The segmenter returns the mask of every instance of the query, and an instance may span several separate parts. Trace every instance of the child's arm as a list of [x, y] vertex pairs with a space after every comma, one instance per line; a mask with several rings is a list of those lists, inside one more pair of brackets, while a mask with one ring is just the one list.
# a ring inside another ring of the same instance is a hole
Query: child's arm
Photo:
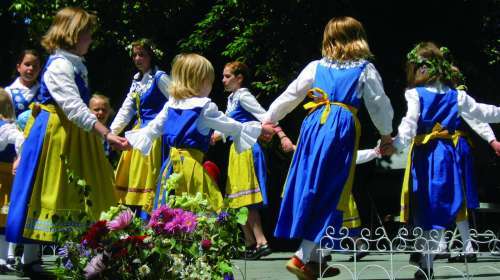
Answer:
[[252, 122], [240, 123], [226, 116], [223, 112], [219, 111], [217, 105], [212, 102], [208, 102], [203, 108], [198, 125], [198, 130], [202, 132], [210, 129], [214, 129], [226, 135], [233, 136], [235, 147], [237, 152], [241, 152], [252, 147], [256, 143], [257, 139], [261, 134], [262, 128], [261, 124], [257, 122]]
[[25, 139], [23, 133], [18, 129], [16, 124], [14, 123], [7, 123], [9, 124], [5, 124], [0, 127], [0, 151], [2, 151], [8, 146], [6, 145], [12, 144], [15, 146], [16, 154], [19, 155], [22, 149], [22, 145], [23, 145]]
[[376, 148], [370, 149], [358, 150], [357, 155], [356, 162], [357, 166], [358, 164], [362, 164], [370, 161], [376, 158], [380, 158], [381, 156], [378, 146]]
[[132, 88], [127, 95], [123, 103], [118, 112], [114, 118], [112, 123], [111, 124], [110, 128], [112, 132], [113, 133], [118, 135], [128, 124], [132, 119], [135, 114], [134, 105], [135, 101], [133, 97]]
[[399, 151], [401, 151], [410, 144], [413, 139], [416, 135], [418, 121], [420, 114], [420, 103], [419, 99], [418, 94], [415, 89], [405, 91], [405, 96], [407, 103], [407, 107], [408, 109], [406, 115], [402, 120], [398, 128], [398, 134], [395, 138], [393, 142], [394, 147]]
[[162, 135], [164, 131], [164, 126], [166, 119], [167, 121], [168, 113], [169, 102], [167, 102], [162, 109], [153, 120], [149, 122], [146, 126], [140, 129], [132, 130], [126, 132], [125, 137], [133, 148], [137, 149], [143, 154], [148, 155], [151, 149], [154, 140]]
[[464, 118], [475, 119], [482, 122], [491, 123], [500, 123], [500, 107], [492, 105], [481, 103], [476, 102], [475, 99], [470, 96], [464, 91], [458, 90], [458, 104], [459, 112]]
[[270, 106], [264, 118], [264, 123], [276, 123], [283, 118], [302, 102], [307, 95], [307, 91], [311, 88], [313, 83], [317, 65], [320, 61], [313, 61], [304, 68], [299, 75], [287, 88]]

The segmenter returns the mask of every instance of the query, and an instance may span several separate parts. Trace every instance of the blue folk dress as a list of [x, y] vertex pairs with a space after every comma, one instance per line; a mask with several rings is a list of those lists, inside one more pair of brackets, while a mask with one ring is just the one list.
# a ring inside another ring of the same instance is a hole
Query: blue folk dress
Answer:
[[[446, 93], [440, 94], [430, 91], [423, 87], [416, 87], [420, 104], [420, 114], [417, 125], [417, 133], [409, 152], [409, 163], [406, 169], [402, 195], [402, 221], [409, 221], [411, 217], [414, 225], [421, 227], [425, 230], [436, 229], [444, 229], [455, 223], [455, 219], [460, 212], [465, 210], [465, 178], [472, 167], [470, 159], [465, 158], [470, 151], [470, 147], [467, 140], [459, 129], [463, 125], [458, 111], [457, 90], [449, 89]], [[471, 199], [471, 204], [475, 203]]]
[[[257, 141], [250, 149], [241, 153], [237, 153], [233, 142], [231, 145], [228, 166], [228, 177], [226, 185], [226, 196], [229, 201], [229, 207], [234, 208], [238, 208], [251, 205], [263, 204], [265, 207], [268, 203], [267, 193], [266, 189], [267, 173], [265, 155], [260, 144]], [[244, 123], [252, 121], [259, 121], [254, 115], [246, 110], [242, 105], [238, 97], [241, 92], [247, 89], [241, 89], [232, 94], [228, 100], [228, 109], [226, 113], [227, 116], [239, 122]], [[265, 111], [262, 107], [264, 113]]]
[[304, 119], [301, 129], [296, 151], [293, 157], [285, 185], [283, 198], [275, 232], [276, 237], [305, 239], [318, 243], [325, 234], [328, 227], [340, 228], [344, 224], [349, 223], [349, 218], [353, 221], [359, 221], [355, 204], [351, 193], [361, 127], [357, 115], [357, 111], [361, 104], [361, 99], [357, 97], [358, 79], [368, 63], [367, 61], [348, 68], [337, 68], [327, 63], [319, 63], [317, 67], [312, 90], [307, 94], [318, 96], [321, 100], [312, 107], [313, 111]]
[[[68, 119], [66, 115], [55, 101], [43, 79], [44, 74], [51, 63], [58, 59], [67, 59], [63, 56], [56, 53], [49, 58], [42, 72], [42, 81], [38, 99], [41, 103], [41, 112], [35, 117], [30, 117], [25, 130], [26, 139], [24, 143], [20, 163], [13, 184], [11, 195], [11, 201], [7, 221], [6, 240], [17, 243], [32, 240], [52, 242], [58, 232], [67, 231], [69, 227], [85, 229], [89, 223], [98, 219], [101, 212], [116, 204], [116, 197], [114, 189], [113, 170], [105, 156], [103, 147], [102, 138], [92, 131], [87, 132]], [[83, 179], [91, 187], [88, 191], [88, 198], [91, 202], [91, 206], [82, 204], [83, 198], [74, 179], [69, 178], [68, 171], [72, 172], [79, 178]], [[80, 96], [84, 103], [88, 104], [90, 96], [86, 82], [79, 72], [75, 72], [75, 80]], [[84, 211], [88, 214], [90, 221], [83, 221], [79, 219]], [[65, 220], [61, 218], [70, 216], [72, 220]]]

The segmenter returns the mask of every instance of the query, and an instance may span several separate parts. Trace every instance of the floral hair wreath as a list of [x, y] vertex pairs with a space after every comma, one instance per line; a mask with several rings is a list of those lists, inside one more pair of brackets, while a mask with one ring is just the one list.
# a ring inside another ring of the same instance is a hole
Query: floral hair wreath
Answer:
[[129, 56], [132, 56], [133, 52], [133, 45], [148, 46], [158, 60], [162, 59], [164, 55], [164, 52], [158, 48], [157, 47], [151, 40], [143, 38], [137, 41], [134, 41], [128, 44], [125, 48], [125, 49], [129, 54]]
[[465, 79], [464, 75], [450, 62], [451, 53], [447, 47], [440, 47], [439, 51], [440, 50], [443, 55], [444, 59], [432, 58], [424, 58], [417, 54], [417, 52], [423, 45], [419, 43], [407, 54], [407, 58], [408, 62], [412, 63], [419, 67], [422, 67], [428, 72], [429, 76], [440, 76], [448, 81], [454, 81], [460, 83], [464, 83]]

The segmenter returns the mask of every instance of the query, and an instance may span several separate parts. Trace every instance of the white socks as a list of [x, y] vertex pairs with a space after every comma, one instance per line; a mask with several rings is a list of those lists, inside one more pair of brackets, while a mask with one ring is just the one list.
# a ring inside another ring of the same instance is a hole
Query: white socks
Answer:
[[470, 240], [470, 231], [469, 222], [466, 220], [459, 222], [456, 225], [459, 231], [463, 244], [463, 250], [465, 253], [469, 253], [473, 252], [473, 248], [472, 243]]

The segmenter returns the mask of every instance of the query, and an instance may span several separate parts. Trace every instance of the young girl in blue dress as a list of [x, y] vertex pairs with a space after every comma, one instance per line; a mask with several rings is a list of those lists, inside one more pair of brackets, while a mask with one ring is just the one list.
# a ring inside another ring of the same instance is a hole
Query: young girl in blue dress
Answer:
[[[117, 202], [114, 187], [113, 171], [104, 154], [102, 138], [117, 148], [125, 147], [127, 143], [126, 139], [114, 135], [92, 114], [87, 106], [90, 96], [87, 81], [87, 69], [83, 62], [83, 57], [87, 52], [92, 40], [92, 33], [96, 23], [96, 17], [82, 9], [67, 7], [58, 11], [51, 26], [42, 39], [42, 45], [51, 54], [43, 70], [39, 95], [41, 111], [35, 118], [31, 117], [25, 130], [27, 136], [13, 185], [7, 223], [6, 237], [9, 242], [38, 242], [43, 241], [52, 242], [58, 232], [68, 230], [68, 222], [60, 218], [71, 214], [73, 221], [70, 226], [87, 228], [87, 223], [80, 221], [79, 217], [86, 207], [80, 203], [82, 198], [75, 186], [69, 182], [66, 169], [71, 170], [78, 177], [84, 179], [91, 188], [88, 197], [92, 204], [87, 213], [92, 220], [97, 220], [101, 212], [106, 210]], [[26, 246], [23, 262], [25, 271], [36, 275], [43, 271], [38, 261], [37, 243]]]
[[[156, 118], [143, 128], [127, 132], [126, 137], [132, 146], [145, 154], [150, 152], [154, 140], [163, 135], [170, 150], [169, 157], [164, 163], [161, 175], [163, 181], [173, 173], [181, 174], [175, 193], [179, 195], [184, 192], [194, 195], [198, 192], [204, 194], [213, 210], [219, 210], [223, 205], [222, 195], [216, 184], [202, 167], [204, 154], [208, 149], [211, 135], [214, 129], [234, 138], [235, 150], [239, 153], [252, 147], [261, 133], [261, 124], [257, 122], [240, 123], [224, 115], [208, 97], [210, 93], [214, 79], [214, 71], [211, 63], [205, 58], [197, 54], [179, 54], [174, 60], [172, 68], [172, 80], [169, 88], [170, 98]], [[166, 203], [168, 192], [159, 186], [154, 201], [154, 207]], [[268, 130], [267, 134], [272, 133], [272, 129]]]
[[[353, 217], [356, 211], [351, 191], [360, 134], [360, 124], [356, 113], [363, 102], [382, 137], [382, 146], [391, 142], [392, 123], [393, 111], [389, 100], [384, 91], [381, 79], [373, 64], [368, 61], [372, 56], [368, 46], [364, 29], [360, 22], [350, 17], [338, 17], [330, 20], [325, 27], [322, 48], [323, 58], [310, 62], [289, 86], [271, 105], [267, 114], [266, 120], [275, 124], [301, 103], [306, 96], [313, 97], [314, 101], [304, 106], [312, 111], [303, 121], [296, 151], [292, 160], [285, 186], [283, 198], [274, 236], [289, 239], [295, 238], [303, 240], [299, 248], [287, 265], [287, 269], [302, 279], [316, 279], [318, 271], [317, 263], [313, 262], [309, 263], [312, 251], [318, 246], [328, 227], [340, 229], [345, 217]], [[339, 271], [332, 271], [327, 275], [334, 275]]]
[[[113, 121], [110, 128], [113, 133], [118, 135], [128, 124], [135, 117], [134, 129], [145, 127], [162, 109], [169, 96], [168, 92], [169, 76], [163, 71], [158, 68], [162, 53], [150, 39], [141, 39], [130, 43], [131, 58], [139, 72], [134, 75], [130, 89], [121, 107]], [[151, 204], [162, 163], [168, 155], [168, 147], [162, 143], [162, 137], [154, 142], [151, 153], [147, 156], [142, 155], [137, 149], [122, 152], [116, 171], [116, 187], [120, 202], [130, 206], [134, 206], [139, 210], [144, 207], [146, 211], [150, 211]]]
[[[267, 182], [267, 171], [265, 155], [262, 146], [257, 142], [249, 149], [241, 153], [236, 153], [233, 143], [231, 144], [228, 165], [228, 175], [225, 194], [229, 201], [229, 207], [236, 208], [247, 206], [249, 210], [247, 223], [243, 227], [246, 245], [249, 249], [246, 255], [246, 259], [256, 259], [271, 254], [271, 249], [268, 245], [263, 230], [259, 211], [260, 206], [267, 206], [268, 202], [266, 186]], [[226, 64], [224, 68], [222, 81], [226, 91], [230, 92], [225, 115], [239, 122], [257, 121], [262, 122], [266, 111], [248, 89], [250, 82], [250, 72], [247, 65], [237, 60]], [[279, 130], [278, 137], [280, 137], [282, 149], [288, 152], [293, 150], [293, 144], [283, 131], [278, 127], [274, 130]], [[222, 138], [221, 132], [216, 131], [212, 137], [215, 141]]]
[[[453, 73], [450, 63], [443, 56], [444, 48], [439, 49], [433, 42], [424, 42], [419, 44], [408, 54], [407, 69], [407, 76], [408, 88], [405, 93], [408, 110], [398, 129], [398, 134], [394, 141], [394, 147], [399, 151], [411, 144], [405, 173], [401, 201], [401, 221], [407, 222], [411, 221], [413, 225], [420, 227], [425, 231], [424, 236], [428, 238], [431, 230], [436, 230], [440, 234], [448, 227], [459, 221], [464, 220], [467, 214], [467, 197], [465, 193], [465, 183], [469, 174], [464, 168], [464, 151], [469, 147], [466, 138], [461, 130], [462, 122], [461, 117], [482, 122], [500, 122], [500, 107], [478, 103], [464, 91], [455, 89], [453, 82]], [[432, 275], [432, 255], [424, 254], [418, 262], [421, 268], [414, 276], [418, 279], [424, 279]], [[429, 248], [424, 249], [435, 250], [438, 242], [429, 242]], [[439, 241], [441, 237], [437, 236], [435, 240]]]

